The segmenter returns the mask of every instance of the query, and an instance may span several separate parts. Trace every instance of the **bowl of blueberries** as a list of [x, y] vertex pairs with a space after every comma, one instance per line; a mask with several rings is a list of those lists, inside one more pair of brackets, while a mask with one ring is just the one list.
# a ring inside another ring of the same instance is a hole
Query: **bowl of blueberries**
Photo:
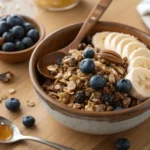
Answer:
[[22, 62], [29, 59], [34, 49], [40, 41], [44, 38], [45, 34], [45, 31], [41, 24], [39, 23], [35, 20], [34, 19], [24, 15], [20, 15], [12, 14], [14, 15], [10, 15], [2, 16], [0, 19], [0, 60], [10, 63], [17, 63]]

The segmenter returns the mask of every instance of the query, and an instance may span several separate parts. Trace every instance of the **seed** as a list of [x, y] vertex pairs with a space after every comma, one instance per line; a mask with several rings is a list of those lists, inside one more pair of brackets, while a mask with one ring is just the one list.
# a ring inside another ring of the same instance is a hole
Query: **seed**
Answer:
[[9, 89], [9, 93], [12, 94], [13, 94], [17, 91], [14, 89]]
[[27, 105], [30, 107], [34, 107], [35, 105], [36, 104], [32, 101], [27, 101]]

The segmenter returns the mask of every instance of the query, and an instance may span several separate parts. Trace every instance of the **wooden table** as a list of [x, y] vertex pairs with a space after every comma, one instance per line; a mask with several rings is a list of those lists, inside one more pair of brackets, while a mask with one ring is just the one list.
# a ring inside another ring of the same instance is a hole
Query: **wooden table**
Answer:
[[[10, 70], [15, 74], [15, 78], [11, 83], [7, 84], [0, 83], [0, 96], [5, 95], [9, 97], [16, 97], [20, 99], [21, 103], [21, 111], [16, 113], [9, 112], [4, 106], [4, 102], [0, 103], [0, 115], [1, 115], [9, 119], [18, 126], [21, 132], [26, 135], [30, 135], [40, 137], [57, 143], [66, 145], [73, 148], [77, 150], [115, 150], [115, 141], [121, 137], [125, 137], [129, 139], [131, 143], [131, 150], [150, 150], [150, 119], [149, 119], [140, 125], [128, 131], [112, 135], [90, 135], [77, 132], [70, 129], [60, 124], [56, 121], [47, 113], [38, 100], [35, 93], [29, 77], [28, 68], [28, 61], [18, 64], [8, 64], [0, 61], [0, 73]], [[15, 12], [26, 14], [36, 18], [40, 22], [42, 23], [46, 30], [47, 35], [48, 34], [59, 28], [60, 28], [66, 25], [83, 21], [87, 16], [92, 8], [99, 0], [85, 0], [77, 7], [69, 11], [63, 12], [50, 12], [39, 8], [30, 0], [0, 0], [0, 3], [4, 4], [6, 8], [1, 8], [0, 11], [1, 14], [10, 13], [17, 13]], [[101, 20], [113, 21], [127, 24], [138, 28], [144, 31], [149, 32], [144, 25], [141, 20], [136, 10], [136, 6], [141, 0], [114, 0], [110, 7], [103, 16]], [[0, 150], [52, 150], [54, 149], [40, 144], [28, 141], [23, 142], [17, 143], [9, 145], [4, 145], [0, 144]], [[29, 129], [24, 127], [22, 123], [22, 119], [24, 115], [33, 115], [36, 119], [36, 127]], [[31, 100], [35, 102], [36, 106], [32, 108], [27, 106], [26, 103], [27, 100]], [[11, 88], [18, 90], [14, 95], [9, 95], [7, 91]], [[16, 5], [20, 5], [20, 10], [16, 10]]]

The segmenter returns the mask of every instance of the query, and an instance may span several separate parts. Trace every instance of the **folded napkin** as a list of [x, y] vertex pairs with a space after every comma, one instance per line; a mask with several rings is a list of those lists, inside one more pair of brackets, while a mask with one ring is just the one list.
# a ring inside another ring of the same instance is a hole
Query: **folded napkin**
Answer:
[[137, 6], [137, 10], [141, 16], [143, 16], [150, 15], [150, 0], [144, 0]]

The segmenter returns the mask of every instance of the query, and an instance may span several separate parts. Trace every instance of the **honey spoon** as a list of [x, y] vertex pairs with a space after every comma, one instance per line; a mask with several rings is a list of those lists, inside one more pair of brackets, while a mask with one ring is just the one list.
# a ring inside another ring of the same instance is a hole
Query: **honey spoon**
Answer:
[[[36, 137], [26, 136], [21, 135], [20, 131], [19, 130], [15, 125], [5, 118], [0, 116], [0, 125], [2, 126], [6, 126], [7, 128], [7, 134], [10, 133], [8, 137], [6, 137], [6, 139], [0, 140], [0, 143], [9, 144], [7, 143], [12, 143], [23, 140], [29, 140], [45, 144], [46, 145], [50, 146], [59, 150], [72, 150], [74, 149], [61, 145], [48, 141], [41, 139]], [[2, 133], [0, 133], [0, 136], [5, 135]], [[4, 129], [3, 132], [5, 131]], [[0, 138], [1, 139], [1, 136]]]
[[47, 65], [48, 66], [55, 63], [56, 61], [57, 60], [64, 57], [68, 53], [70, 49], [76, 49], [82, 40], [86, 37], [89, 32], [94, 26], [98, 21], [100, 17], [101, 17], [112, 1], [113, 0], [100, 0], [98, 3], [91, 12], [89, 16], [87, 18], [73, 42], [66, 47], [62, 49], [48, 54], [42, 57], [39, 61], [37, 65], [37, 68], [40, 74], [47, 78], [54, 79], [54, 77], [50, 75], [47, 69]]

